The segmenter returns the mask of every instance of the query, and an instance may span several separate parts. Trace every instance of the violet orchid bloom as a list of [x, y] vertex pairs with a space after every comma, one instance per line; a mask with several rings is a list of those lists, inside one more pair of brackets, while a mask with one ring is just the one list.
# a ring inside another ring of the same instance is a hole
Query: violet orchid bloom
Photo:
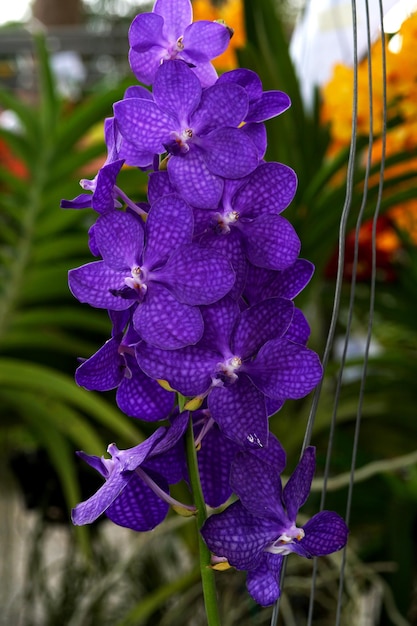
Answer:
[[310, 261], [303, 259], [297, 259], [292, 265], [280, 271], [274, 271], [259, 267], [249, 265], [248, 270], [247, 279], [243, 295], [244, 300], [250, 305], [272, 297], [283, 297], [293, 300], [302, 291], [312, 278], [314, 271], [314, 266]]
[[[211, 417], [208, 409], [203, 409], [193, 413], [194, 428], [200, 479], [205, 501], [209, 506], [215, 508], [224, 504], [233, 493], [230, 481], [232, 464], [237, 454], [243, 449], [237, 443], [225, 436]], [[249, 452], [272, 464], [279, 467], [283, 470], [285, 466], [285, 454], [281, 445], [274, 435], [270, 432], [267, 448], [251, 448]]]
[[145, 341], [163, 349], [172, 350], [198, 342], [203, 332], [203, 321], [198, 305], [209, 304], [223, 297], [233, 286], [235, 280], [233, 271], [228, 260], [211, 250], [192, 243], [193, 219], [191, 208], [177, 195], [162, 197], [150, 210], [145, 228], [135, 215], [116, 211], [100, 217], [94, 226], [94, 239], [103, 260], [86, 264], [69, 272], [70, 289], [76, 298], [95, 307], [121, 311], [133, 307], [132, 319], [134, 328]]
[[317, 385], [322, 375], [322, 368], [318, 356], [311, 350], [286, 338], [293, 319], [294, 305], [289, 299], [271, 298], [240, 313], [237, 303], [227, 297], [210, 306], [201, 307], [204, 323], [204, 333], [200, 343], [174, 351], [161, 350], [145, 344], [137, 354], [139, 366], [151, 377], [168, 381], [172, 388], [187, 396], [207, 397], [211, 415], [225, 435], [236, 441], [239, 445], [260, 447], [268, 444], [268, 415], [277, 410], [286, 400], [304, 397]]
[[244, 68], [238, 68], [221, 74], [217, 82], [219, 84], [228, 84], [233, 83], [238, 84], [245, 88], [249, 99], [249, 107], [248, 112], [243, 121], [247, 123], [256, 123], [263, 122], [276, 116], [281, 114], [291, 106], [291, 100], [287, 94], [279, 90], [263, 91], [262, 83], [259, 77], [254, 71]]
[[223, 178], [239, 179], [254, 171], [259, 162], [258, 151], [252, 140], [238, 128], [248, 111], [248, 99], [245, 89], [236, 84], [215, 85], [203, 90], [197, 77], [183, 61], [173, 61], [161, 65], [157, 71], [153, 88], [153, 101], [141, 98], [128, 98], [114, 104], [114, 112], [117, 124], [122, 136], [142, 150], [158, 154], [168, 153], [167, 170], [174, 186], [186, 201], [194, 206], [204, 208], [216, 208], [223, 192]]
[[72, 208], [77, 209], [88, 208], [92, 208], [99, 213], [103, 214], [116, 208], [122, 206], [117, 199], [117, 192], [115, 187], [117, 177], [124, 163], [124, 159], [120, 158], [117, 149], [116, 131], [113, 118], [106, 118], [104, 126], [105, 140], [107, 147], [107, 157], [105, 162], [93, 180], [83, 179], [79, 182], [82, 188], [91, 192], [87, 194], [81, 194], [72, 200], [62, 200], [60, 204], [61, 208]]
[[244, 68], [237, 68], [221, 75], [217, 82], [220, 84], [229, 84], [233, 83], [241, 85], [245, 89], [249, 99], [249, 105], [248, 112], [244, 120], [245, 123], [242, 130], [250, 137], [257, 147], [260, 160], [264, 157], [267, 146], [267, 139], [265, 126], [263, 122], [276, 116], [281, 114], [290, 107], [291, 103], [289, 96], [285, 93], [277, 90], [267, 91], [263, 91], [262, 83], [258, 75], [251, 70]]
[[[71, 200], [61, 200], [60, 208], [70, 208], [79, 209], [91, 207], [101, 215], [122, 206], [121, 200], [127, 204], [133, 211], [142, 214], [143, 210], [130, 199], [116, 184], [117, 178], [124, 163], [145, 169], [149, 168], [153, 160], [153, 154], [139, 149], [122, 137], [113, 118], [106, 118], [104, 125], [105, 142], [107, 147], [107, 157], [105, 162], [93, 179], [81, 179], [80, 184], [82, 188], [93, 193], [82, 194]], [[140, 98], [152, 100], [152, 94], [142, 86], [132, 86], [125, 91], [124, 98]]]
[[292, 169], [280, 163], [271, 162], [262, 164], [241, 182], [226, 180], [221, 202], [215, 211], [194, 209], [196, 239], [204, 245], [215, 248], [229, 257], [236, 275], [234, 296], [239, 297], [246, 282], [248, 263], [271, 270], [283, 270], [295, 262], [300, 251], [300, 241], [292, 225], [280, 215], [289, 205], [295, 194], [297, 183], [296, 175]]
[[[174, 408], [175, 394], [164, 389], [153, 379], [146, 376], [139, 367], [135, 358], [135, 346], [141, 339], [130, 325], [126, 331], [117, 330], [109, 340], [93, 355], [84, 361], [76, 370], [75, 379], [77, 384], [89, 390], [106, 391], [117, 388], [116, 402], [121, 411], [131, 417], [148, 421], [157, 421], [166, 419]], [[120, 315], [125, 312], [113, 312]]]
[[215, 82], [217, 78], [217, 73], [210, 61], [222, 53], [227, 47], [232, 34], [231, 30], [221, 23], [206, 21], [198, 21], [192, 24], [192, 6], [190, 0], [156, 0], [152, 12], [140, 13], [132, 22], [129, 32], [129, 41], [131, 48], [129, 54], [131, 69], [139, 81], [145, 84], [153, 84], [156, 71], [162, 62], [175, 59], [181, 59], [188, 63], [198, 77], [203, 87], [207, 87]]
[[[289, 205], [295, 194], [297, 183], [296, 175], [292, 169], [280, 163], [270, 162], [260, 164], [250, 175], [240, 180], [225, 180], [222, 198], [216, 210], [194, 209], [194, 239], [204, 245], [215, 249], [229, 258], [236, 275], [235, 285], [230, 295], [236, 298], [240, 296], [247, 279], [247, 271], [251, 264], [273, 270], [282, 270], [293, 265], [297, 258], [300, 248], [300, 241], [291, 224], [280, 215]], [[151, 173], [149, 180], [148, 196], [151, 203], [166, 194], [176, 191], [166, 171]], [[269, 282], [274, 279], [273, 272], [266, 272]], [[297, 265], [296, 271], [302, 268]], [[250, 287], [253, 281], [249, 279]]]
[[[117, 135], [118, 151], [118, 156], [124, 159], [126, 164], [133, 167], [138, 167], [143, 170], [151, 169], [155, 157], [154, 153], [147, 151], [131, 142], [128, 138], [121, 135], [116, 123], [115, 124], [115, 131]], [[151, 92], [143, 86], [138, 85], [134, 85], [127, 88], [122, 99], [138, 98], [153, 101], [153, 96]]]
[[146, 440], [135, 447], [125, 450], [119, 450], [115, 444], [109, 445], [108, 449], [111, 459], [89, 455], [79, 451], [79, 456], [102, 475], [105, 481], [101, 488], [87, 500], [78, 504], [72, 511], [72, 522], [78, 526], [91, 523], [104, 513], [116, 524], [138, 531], [151, 530], [165, 519], [170, 505], [190, 508], [174, 500], [169, 494], [169, 485], [179, 482], [184, 476], [185, 453], [182, 438], [188, 423], [188, 415], [184, 413], [173, 419], [170, 428], [160, 427]]
[[254, 600], [264, 606], [273, 604], [280, 595], [280, 574], [284, 556], [293, 552], [307, 558], [327, 555], [343, 548], [346, 544], [349, 531], [344, 521], [336, 512], [322, 511], [315, 515], [302, 527], [296, 527], [296, 516], [308, 497], [315, 470], [315, 447], [308, 447], [283, 490], [280, 475], [281, 470], [253, 455], [242, 453], [238, 454], [232, 466], [231, 481], [233, 489], [240, 499], [220, 514], [211, 516], [205, 523], [201, 530], [202, 535], [210, 550], [217, 556], [226, 558], [230, 565], [242, 570], [248, 570], [247, 587]]

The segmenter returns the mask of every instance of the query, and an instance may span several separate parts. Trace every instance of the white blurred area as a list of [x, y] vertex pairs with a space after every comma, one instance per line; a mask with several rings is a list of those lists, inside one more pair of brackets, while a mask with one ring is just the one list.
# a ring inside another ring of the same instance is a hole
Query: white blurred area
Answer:
[[[0, 26], [9, 22], [25, 22], [29, 20], [31, 16], [30, 6], [33, 0], [14, 0], [10, 2], [7, 0], [0, 0]], [[141, 4], [149, 4], [149, 0], [120, 0], [115, 3], [115, 11], [121, 15], [126, 15], [133, 6], [137, 6]], [[86, 4], [94, 5], [97, 0], [82, 0]], [[61, 1], [65, 2], [65, 0], [56, 0]]]
[[0, 25], [10, 22], [26, 21], [30, 16], [30, 4], [31, 0], [15, 0], [11, 3], [7, 2], [7, 0], [2, 0], [0, 4]]
[[[295, 28], [290, 45], [290, 51], [300, 82], [303, 98], [307, 108], [312, 108], [314, 88], [325, 84], [331, 77], [333, 66], [339, 62], [353, 66], [354, 58], [353, 17], [351, 0], [310, 0], [306, 4], [303, 14]], [[405, 19], [417, 9], [417, 0], [360, 0], [356, 0], [357, 54], [359, 60], [366, 55], [368, 47], [367, 22], [369, 17], [369, 30], [372, 43], [381, 35], [381, 5], [384, 17], [383, 26], [386, 33], [396, 33]]]

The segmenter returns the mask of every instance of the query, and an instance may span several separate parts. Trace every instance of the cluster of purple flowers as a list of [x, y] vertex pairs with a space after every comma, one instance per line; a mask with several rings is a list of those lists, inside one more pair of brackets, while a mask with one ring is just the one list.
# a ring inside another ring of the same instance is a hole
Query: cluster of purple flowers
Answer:
[[[61, 201], [64, 208], [92, 207], [99, 215], [89, 233], [90, 250], [97, 260], [70, 271], [69, 286], [77, 300], [108, 311], [112, 324], [112, 337], [76, 370], [76, 383], [90, 390], [115, 390], [118, 407], [129, 416], [149, 422], [166, 421], [147, 440], [126, 451], [109, 445], [110, 459], [78, 454], [104, 477], [104, 484], [94, 496], [74, 507], [73, 523], [88, 524], [104, 513], [116, 523], [138, 531], [150, 530], [163, 521], [170, 506], [180, 505], [170, 496], [169, 486], [188, 478], [184, 444], [189, 412], [179, 410], [178, 397], [183, 396], [194, 409], [192, 416], [201, 482], [206, 503], [213, 508], [223, 505], [234, 492], [239, 499], [220, 513], [210, 516], [200, 531], [213, 554], [248, 573], [248, 590], [261, 605], [272, 604], [280, 594], [279, 577], [283, 557], [291, 551], [308, 558], [338, 550], [346, 544], [347, 526], [335, 512], [322, 511], [301, 528], [296, 527], [296, 514], [307, 498], [315, 468], [314, 448], [308, 447], [283, 490], [280, 477], [285, 465], [285, 451], [269, 429], [267, 419], [289, 399], [304, 398], [321, 380], [322, 369], [318, 356], [306, 346], [311, 331], [303, 314], [292, 300], [308, 284], [314, 270], [311, 263], [299, 258], [300, 241], [291, 224], [281, 215], [295, 195], [297, 180], [294, 171], [281, 163], [265, 162], [266, 140], [265, 121], [280, 114], [291, 105], [287, 95], [279, 91], [264, 91], [259, 77], [248, 69], [238, 69], [218, 76], [210, 61], [226, 49], [232, 32], [224, 24], [204, 21], [193, 23], [190, 0], [156, 0], [153, 11], [137, 15], [129, 31], [131, 69], [142, 84], [130, 88], [114, 107], [114, 116], [104, 122], [108, 157], [94, 180], [81, 180], [85, 193], [70, 201]], [[134, 203], [116, 184], [123, 164], [149, 171], [148, 203]]]

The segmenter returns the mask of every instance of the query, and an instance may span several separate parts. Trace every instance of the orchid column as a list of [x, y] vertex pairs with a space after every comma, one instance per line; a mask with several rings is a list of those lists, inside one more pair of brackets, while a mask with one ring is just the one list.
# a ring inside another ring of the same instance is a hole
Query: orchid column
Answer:
[[[131, 68], [141, 85], [130, 87], [121, 101], [114, 103], [114, 116], [104, 122], [108, 157], [93, 181], [80, 181], [87, 192], [61, 205], [66, 208], [94, 207], [99, 216], [89, 232], [90, 250], [99, 259], [69, 272], [71, 293], [82, 302], [108, 311], [113, 327], [111, 339], [76, 370], [77, 383], [91, 390], [117, 389], [116, 403], [130, 417], [160, 424], [149, 438], [130, 450], [119, 450], [114, 443], [107, 448], [112, 458], [93, 457], [81, 451], [80, 456], [102, 474], [105, 482], [96, 494], [73, 509], [74, 524], [88, 524], [104, 513], [117, 524], [139, 531], [149, 531], [164, 520], [170, 506], [183, 513], [196, 513], [201, 535], [201, 568], [209, 625], [219, 624], [210, 558], [248, 571], [248, 590], [261, 605], [273, 604], [280, 595], [279, 579], [283, 556], [292, 552], [308, 558], [339, 550], [347, 541], [347, 526], [335, 512], [320, 512], [301, 528], [296, 526], [296, 514], [307, 498], [315, 468], [314, 448], [309, 447], [283, 491], [280, 477], [287, 460], [282, 444], [269, 431], [268, 420], [287, 400], [301, 398], [312, 391], [323, 374], [318, 356], [306, 346], [310, 331], [308, 322], [292, 300], [310, 281], [313, 271], [311, 263], [299, 257], [301, 243], [291, 224], [281, 215], [295, 195], [297, 180], [294, 171], [284, 164], [264, 161], [267, 142], [264, 122], [289, 108], [289, 96], [279, 91], [264, 92], [258, 75], [247, 69], [234, 70], [218, 77], [210, 61], [226, 48], [232, 32], [223, 24], [202, 21], [193, 23], [190, 0], [157, 0], [151, 13], [138, 14], [129, 30]], [[134, 202], [117, 184], [118, 175], [124, 164], [149, 171], [148, 204]], [[192, 488], [195, 506], [184, 505], [171, 498], [169, 486], [183, 480]], [[234, 492], [239, 500], [206, 520], [206, 508], [223, 506]]]

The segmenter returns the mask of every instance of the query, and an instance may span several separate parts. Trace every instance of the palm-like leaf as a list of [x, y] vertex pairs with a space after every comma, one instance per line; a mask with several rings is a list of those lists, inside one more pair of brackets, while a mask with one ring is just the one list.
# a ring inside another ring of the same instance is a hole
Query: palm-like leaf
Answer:
[[134, 423], [97, 395], [76, 387], [73, 376], [78, 356], [89, 357], [107, 338], [111, 326], [103, 313], [82, 306], [70, 295], [67, 284], [67, 273], [70, 268], [88, 261], [87, 226], [94, 218], [88, 211], [67, 211], [59, 208], [60, 199], [77, 195], [76, 182], [81, 176], [82, 169], [98, 157], [104, 158], [105, 147], [103, 142], [97, 142], [85, 147], [83, 139], [88, 131], [112, 112], [112, 103], [123, 96], [123, 87], [90, 96], [72, 112], [57, 96], [43, 40], [37, 39], [37, 57], [39, 72], [39, 103], [35, 106], [26, 104], [4, 89], [0, 89], [0, 106], [14, 111], [19, 121], [21, 130], [18, 134], [2, 130], [1, 139], [27, 172], [23, 177], [0, 166], [0, 294], [0, 393], [4, 424], [20, 424], [38, 445], [47, 449], [62, 484], [69, 506], [73, 506], [79, 497], [74, 461], [74, 449], [85, 448], [91, 453], [103, 454], [106, 443], [93, 427], [124, 444], [136, 444], [142, 435]]

